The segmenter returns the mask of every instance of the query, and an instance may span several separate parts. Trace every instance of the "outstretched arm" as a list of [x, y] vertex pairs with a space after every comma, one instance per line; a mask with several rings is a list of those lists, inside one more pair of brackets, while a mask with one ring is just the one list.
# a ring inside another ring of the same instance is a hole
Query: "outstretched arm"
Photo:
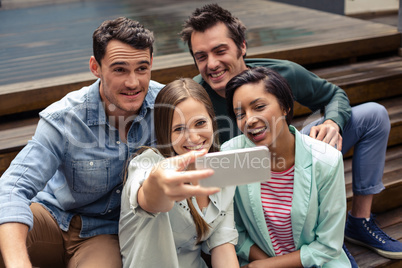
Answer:
[[192, 196], [203, 195], [210, 195], [219, 191], [219, 188], [205, 188], [198, 185], [198, 180], [205, 178], [213, 174], [213, 170], [202, 170], [184, 171], [188, 165], [194, 162], [196, 158], [206, 154], [206, 151], [201, 152], [190, 152], [179, 156], [166, 159], [157, 164], [153, 169], [149, 176], [144, 182], [138, 193], [138, 203], [143, 210], [153, 213], [169, 211], [173, 206], [175, 201], [180, 201]]
[[213, 268], [220, 267], [224, 268], [229, 267], [239, 267], [239, 263], [236, 254], [234, 245], [230, 243], [226, 243], [212, 249], [211, 252], [211, 260], [212, 266]]
[[26, 242], [28, 230], [28, 226], [24, 224], [18, 223], [5, 223], [0, 226], [0, 248], [2, 257], [6, 267], [27, 267], [31, 268], [32, 266], [29, 259], [26, 246]]

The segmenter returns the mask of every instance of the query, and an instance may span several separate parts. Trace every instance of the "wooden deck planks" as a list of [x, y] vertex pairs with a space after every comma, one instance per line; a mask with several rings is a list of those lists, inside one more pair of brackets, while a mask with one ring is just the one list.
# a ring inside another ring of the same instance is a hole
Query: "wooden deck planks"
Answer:
[[[186, 48], [177, 35], [183, 22], [195, 8], [215, 1], [157, 1], [153, 0], [144, 2], [123, 0], [113, 1], [100, 0], [96, 1], [69, 3], [14, 10], [0, 10], [0, 36], [2, 40], [0, 47], [0, 85], [79, 73], [88, 73], [88, 59], [91, 55], [91, 36], [93, 31], [103, 20], [123, 16], [137, 19], [154, 32], [156, 37], [155, 68], [165, 65], [161, 56], [179, 54], [176, 63], [167, 62], [169, 66], [192, 66], [193, 62]], [[248, 28], [249, 56], [267, 56], [278, 57], [304, 63], [321, 59], [326, 60], [332, 57], [348, 57], [363, 53], [380, 52], [384, 50], [396, 49], [399, 43], [399, 35], [395, 27], [288, 5], [262, 0], [239, 1], [233, 0], [221, 0], [220, 4], [242, 19]], [[379, 43], [377, 38], [385, 38]], [[349, 52], [342, 56], [344, 50]]]
[[[195, 2], [172, 0], [160, 1], [153, 0], [145, 2], [124, 0], [112, 1], [100, 0], [96, 1], [77, 2], [15, 10], [0, 10], [0, 63], [0, 115], [26, 111], [43, 108], [62, 97], [68, 92], [92, 83], [95, 78], [89, 71], [88, 62], [91, 53], [91, 36], [93, 31], [103, 20], [123, 16], [139, 20], [147, 27], [154, 31], [156, 37], [155, 54], [152, 79], [166, 84], [177, 77], [191, 77], [197, 74], [192, 58], [177, 33], [181, 30], [181, 25], [194, 9], [212, 1], [199, 1]], [[400, 36], [395, 27], [269, 1], [259, 0], [242, 1], [230, 0], [221, 0], [220, 4], [244, 21], [248, 29], [248, 57], [267, 57], [287, 59], [304, 64], [355, 56], [396, 50], [399, 46]], [[305, 113], [309, 112], [307, 108], [296, 107], [296, 112]]]

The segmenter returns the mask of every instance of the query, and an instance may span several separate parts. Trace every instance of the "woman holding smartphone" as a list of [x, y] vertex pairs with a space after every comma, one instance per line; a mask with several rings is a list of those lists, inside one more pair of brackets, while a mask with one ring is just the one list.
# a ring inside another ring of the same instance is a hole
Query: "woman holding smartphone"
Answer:
[[208, 152], [215, 152], [220, 149], [212, 104], [203, 87], [191, 79], [187, 78], [173, 81], [162, 89], [155, 100], [154, 116], [157, 150], [147, 149], [133, 159], [129, 163], [127, 180], [123, 188], [119, 229], [119, 239], [123, 262], [123, 267], [208, 267], [202, 256], [201, 251], [211, 255], [211, 267], [239, 267], [234, 247], [238, 237], [233, 217], [233, 199], [235, 187], [217, 188], [203, 188], [198, 185], [198, 181], [212, 174], [210, 170], [191, 170], [196, 158]]
[[226, 88], [227, 107], [230, 115], [236, 122], [243, 134], [228, 141], [222, 147], [222, 151], [263, 145], [269, 147], [271, 158], [271, 178], [265, 182], [238, 186], [235, 195], [235, 220], [239, 235], [239, 241], [236, 249], [242, 265], [248, 267], [351, 267], [347, 257], [342, 249], [346, 206], [343, 161], [341, 153], [329, 145], [325, 143], [300, 134], [290, 123], [293, 116], [293, 100], [291, 91], [285, 79], [273, 70], [261, 67], [247, 70], [231, 79]]

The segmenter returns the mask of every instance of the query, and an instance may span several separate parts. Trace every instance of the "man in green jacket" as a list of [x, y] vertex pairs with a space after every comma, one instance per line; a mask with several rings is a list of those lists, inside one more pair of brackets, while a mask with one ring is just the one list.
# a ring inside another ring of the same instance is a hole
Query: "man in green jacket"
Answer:
[[[221, 143], [239, 134], [236, 123], [227, 116], [225, 93], [225, 86], [231, 78], [249, 68], [261, 66], [273, 69], [285, 77], [291, 88], [296, 101], [314, 111], [324, 110], [325, 116], [306, 125], [301, 132], [314, 138], [328, 143], [344, 153], [354, 146], [353, 173], [353, 190], [354, 194], [352, 208], [348, 215], [345, 231], [346, 238], [351, 241], [368, 247], [380, 254], [389, 258], [402, 258], [402, 244], [386, 235], [375, 223], [371, 214], [372, 197], [383, 190], [382, 178], [390, 124], [387, 111], [384, 107], [376, 103], [367, 103], [351, 108], [346, 93], [338, 87], [320, 78], [299, 65], [290, 61], [269, 59], [245, 59], [246, 54], [245, 25], [228, 11], [215, 4], [210, 4], [201, 8], [197, 8], [186, 22], [181, 33], [182, 38], [188, 45], [191, 54], [200, 73], [194, 79], [205, 87], [214, 105], [220, 133]], [[377, 236], [372, 236], [373, 231]], [[354, 261], [350, 254], [350, 260]]]

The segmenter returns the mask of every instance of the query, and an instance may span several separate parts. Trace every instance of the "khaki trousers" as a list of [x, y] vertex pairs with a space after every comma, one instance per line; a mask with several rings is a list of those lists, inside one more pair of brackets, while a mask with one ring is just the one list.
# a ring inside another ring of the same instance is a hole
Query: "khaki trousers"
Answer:
[[[68, 232], [62, 231], [58, 226], [57, 222], [45, 208], [37, 203], [33, 203], [30, 207], [34, 216], [34, 228], [28, 233], [27, 244], [28, 254], [34, 267], [47, 268], [56, 268], [61, 267], [74, 268], [78, 267], [87, 268], [120, 268], [122, 265], [118, 239], [118, 235], [100, 235], [88, 238], [80, 238], [79, 235], [81, 228], [81, 218], [77, 215], [72, 218]], [[3, 262], [0, 255], [0, 267], [4, 267]]]

